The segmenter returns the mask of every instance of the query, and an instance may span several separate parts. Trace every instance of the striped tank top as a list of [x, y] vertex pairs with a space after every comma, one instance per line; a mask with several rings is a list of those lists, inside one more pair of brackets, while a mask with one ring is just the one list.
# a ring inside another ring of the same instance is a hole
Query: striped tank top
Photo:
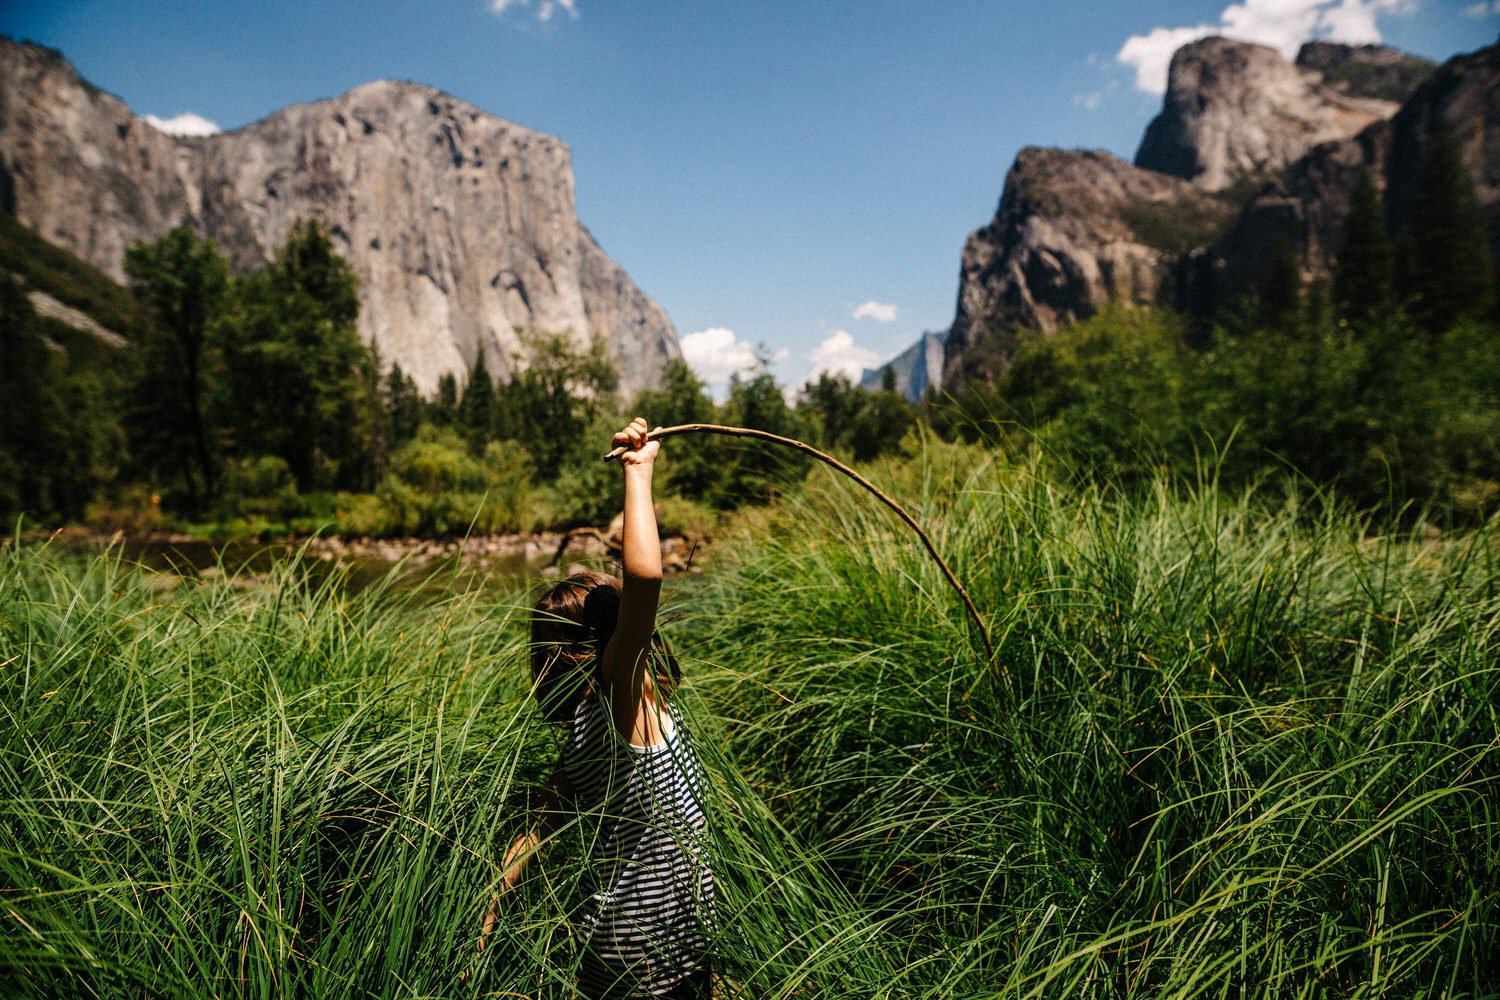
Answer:
[[663, 993], [706, 963], [706, 927], [711, 919], [714, 896], [713, 877], [701, 852], [704, 824], [698, 763], [689, 733], [674, 705], [663, 720], [663, 742], [650, 748], [631, 745], [612, 724], [602, 698], [595, 691], [579, 702], [562, 754], [562, 763], [575, 794], [575, 805], [591, 844], [583, 886], [585, 897], [574, 921], [584, 947], [579, 985], [588, 997], [645, 996]]

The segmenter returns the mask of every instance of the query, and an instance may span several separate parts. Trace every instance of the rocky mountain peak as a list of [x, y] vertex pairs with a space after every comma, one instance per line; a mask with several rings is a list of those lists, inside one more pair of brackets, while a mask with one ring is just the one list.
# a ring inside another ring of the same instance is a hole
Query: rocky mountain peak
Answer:
[[136, 119], [122, 102], [84, 83], [59, 55], [36, 47], [0, 39], [0, 203], [28, 227], [120, 279], [124, 249], [188, 219], [218, 242], [233, 266], [244, 271], [266, 262], [298, 219], [321, 220], [360, 278], [361, 332], [387, 363], [396, 362], [429, 394], [444, 373], [465, 374], [482, 350], [491, 373], [502, 378], [527, 364], [523, 330], [567, 331], [581, 343], [598, 332], [617, 360], [625, 393], [653, 384], [666, 360], [681, 356], [670, 319], [599, 247], [577, 219], [570, 151], [562, 141], [497, 117], [428, 85], [391, 80], [372, 81], [332, 99], [291, 105], [236, 131], [195, 139], [172, 138]]
[[1021, 150], [1007, 176], [1004, 192], [993, 222], [970, 235], [963, 252], [957, 312], [945, 346], [944, 386], [994, 377], [1009, 364], [1020, 327], [1051, 331], [1091, 314], [1115, 295], [1139, 303], [1173, 302], [1177, 297], [1176, 261], [1183, 251], [1208, 243], [1226, 226], [1234, 210], [1230, 204], [1178, 177], [1139, 168], [1105, 151], [1072, 151], [1033, 147]]
[[1270, 178], [1319, 143], [1349, 138], [1374, 122], [1390, 117], [1399, 107], [1394, 101], [1362, 96], [1363, 87], [1340, 89], [1324, 83], [1324, 74], [1343, 75], [1345, 80], [1364, 79], [1350, 69], [1373, 65], [1343, 46], [1311, 47], [1308, 59], [1326, 63], [1323, 67], [1293, 65], [1269, 47], [1212, 36], [1183, 46], [1173, 56], [1163, 110], [1148, 126], [1134, 161], [1138, 166], [1185, 179], [1208, 191], [1224, 190], [1244, 181]]
[[1304, 43], [1297, 55], [1294, 63], [1298, 68], [1319, 72], [1323, 85], [1346, 96], [1396, 102], [1404, 101], [1435, 68], [1432, 63], [1388, 47], [1373, 45], [1352, 45], [1323, 41]]
[[1268, 47], [1209, 37], [1176, 52], [1162, 111], [1149, 126], [1133, 166], [1107, 153], [1032, 148], [1017, 154], [993, 221], [971, 234], [963, 250], [957, 306], [945, 348], [943, 385], [953, 390], [972, 380], [992, 380], [1008, 366], [1021, 328], [1050, 331], [1091, 314], [1110, 298], [1175, 308], [1204, 316], [1258, 284], [1278, 245], [1294, 246], [1307, 279], [1328, 279], [1351, 192], [1360, 175], [1368, 173], [1382, 189], [1391, 228], [1409, 222], [1422, 161], [1434, 130], [1445, 126], [1456, 140], [1500, 248], [1500, 157], [1492, 137], [1500, 133], [1500, 44], [1434, 66], [1392, 49], [1316, 42], [1303, 46], [1295, 66]]

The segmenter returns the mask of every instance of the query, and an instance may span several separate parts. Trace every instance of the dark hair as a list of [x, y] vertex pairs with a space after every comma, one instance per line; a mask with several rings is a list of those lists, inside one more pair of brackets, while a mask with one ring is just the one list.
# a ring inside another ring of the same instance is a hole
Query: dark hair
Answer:
[[[588, 694], [596, 673], [595, 665], [613, 633], [618, 620], [621, 586], [616, 578], [597, 572], [576, 572], [547, 589], [535, 603], [531, 623], [531, 667], [534, 683], [534, 694], [546, 720], [555, 724], [571, 721], [578, 701]], [[653, 634], [650, 660], [657, 689], [668, 694], [680, 678], [680, 668], [661, 635]]]

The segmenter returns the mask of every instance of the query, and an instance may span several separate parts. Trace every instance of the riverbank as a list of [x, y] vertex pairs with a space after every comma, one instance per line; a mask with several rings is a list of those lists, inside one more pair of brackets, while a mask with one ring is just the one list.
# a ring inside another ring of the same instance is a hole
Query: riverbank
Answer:
[[[56, 544], [79, 550], [117, 549], [127, 558], [139, 561], [154, 569], [211, 576], [226, 569], [258, 571], [263, 563], [294, 554], [317, 562], [360, 567], [365, 575], [381, 575], [395, 567], [416, 570], [454, 564], [475, 571], [491, 571], [513, 576], [552, 576], [618, 561], [621, 554], [621, 527], [619, 519], [605, 528], [585, 527], [562, 531], [476, 535], [451, 539], [353, 537], [291, 534], [213, 537], [178, 531], [107, 532], [74, 525], [49, 532], [26, 533], [23, 542]], [[661, 538], [663, 568], [667, 573], [698, 574], [704, 570], [713, 541], [706, 535], [672, 534]]]

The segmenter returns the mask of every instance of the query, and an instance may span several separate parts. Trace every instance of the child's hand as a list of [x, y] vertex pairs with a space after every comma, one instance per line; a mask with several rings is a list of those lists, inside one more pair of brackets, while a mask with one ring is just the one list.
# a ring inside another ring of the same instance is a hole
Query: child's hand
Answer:
[[615, 446], [624, 446], [627, 450], [621, 455], [620, 462], [626, 466], [638, 465], [645, 466], [652, 465], [660, 447], [658, 441], [647, 441], [648, 426], [644, 418], [638, 416], [625, 428], [615, 434], [612, 441]]

